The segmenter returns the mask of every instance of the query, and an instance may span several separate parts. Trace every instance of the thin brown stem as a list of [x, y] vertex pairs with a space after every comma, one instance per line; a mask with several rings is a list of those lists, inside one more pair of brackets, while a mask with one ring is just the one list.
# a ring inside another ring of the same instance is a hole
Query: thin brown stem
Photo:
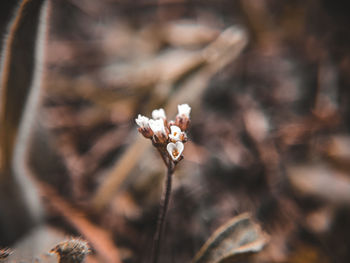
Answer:
[[162, 236], [164, 231], [164, 226], [167, 212], [170, 199], [171, 190], [172, 182], [172, 177], [174, 170], [174, 164], [170, 163], [168, 166], [167, 174], [165, 183], [165, 187], [161, 201], [160, 207], [157, 224], [156, 232], [154, 237], [152, 246], [151, 263], [157, 263], [158, 261], [159, 252], [161, 241]]
[[151, 141], [152, 141], [152, 145], [157, 149], [164, 163], [167, 167], [170, 167], [171, 165], [171, 161], [168, 157], [166, 153], [166, 150], [160, 145], [152, 138]]

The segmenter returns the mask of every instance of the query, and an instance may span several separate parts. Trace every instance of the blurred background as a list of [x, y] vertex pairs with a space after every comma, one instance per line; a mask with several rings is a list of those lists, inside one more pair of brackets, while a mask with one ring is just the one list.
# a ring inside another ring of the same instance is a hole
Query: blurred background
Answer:
[[[44, 246], [68, 236], [82, 236], [88, 240], [94, 250], [87, 262], [146, 262], [151, 248], [166, 168], [151, 143], [139, 134], [134, 120], [138, 113], [150, 117], [152, 109], [165, 108], [169, 120], [175, 117], [178, 104], [187, 103], [192, 107], [190, 127], [183, 160], [178, 166], [175, 175], [165, 234], [160, 254], [160, 262], [189, 262], [214, 231], [236, 215], [248, 211], [270, 238], [263, 251], [238, 262], [314, 263], [350, 262], [350, 176], [350, 88], [350, 5], [347, 1], [209, 0], [142, 0], [134, 1], [112, 0], [65, 0], [51, 2], [44, 62], [41, 102], [37, 111], [26, 158], [32, 184], [18, 182], [39, 199], [39, 219], [30, 224], [8, 200], [6, 210], [2, 210], [0, 245], [20, 250], [27, 258], [42, 252]], [[5, 30], [11, 12], [6, 3], [2, 4], [1, 32]], [[13, 220], [22, 227], [7, 228], [6, 222]], [[34, 256], [45, 262], [42, 254]]]

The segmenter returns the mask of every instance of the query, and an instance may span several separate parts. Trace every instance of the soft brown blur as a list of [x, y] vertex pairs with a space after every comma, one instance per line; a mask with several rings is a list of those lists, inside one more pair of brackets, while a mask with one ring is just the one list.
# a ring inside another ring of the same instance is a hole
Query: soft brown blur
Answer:
[[[164, 240], [161, 249], [160, 262], [189, 262], [215, 229], [238, 214], [249, 211], [269, 236], [269, 243], [262, 251], [242, 262], [313, 263], [350, 262], [350, 133], [350, 5], [345, 1], [221, 0], [217, 1], [155, 0], [124, 1], [120, 0], [54, 0], [52, 4], [45, 57], [43, 103], [37, 116], [38, 124], [29, 149], [28, 159], [46, 216], [40, 226], [62, 236], [84, 236], [94, 248], [88, 262], [117, 262], [116, 257], [127, 263], [146, 262], [150, 252], [166, 168], [150, 141], [138, 134], [135, 119], [139, 113], [151, 117], [152, 109], [165, 108], [169, 119], [175, 119], [177, 104], [188, 103], [192, 108], [190, 126], [183, 159], [176, 169]], [[0, 246], [17, 247], [34, 234], [27, 233], [19, 240], [3, 239], [0, 232]]]

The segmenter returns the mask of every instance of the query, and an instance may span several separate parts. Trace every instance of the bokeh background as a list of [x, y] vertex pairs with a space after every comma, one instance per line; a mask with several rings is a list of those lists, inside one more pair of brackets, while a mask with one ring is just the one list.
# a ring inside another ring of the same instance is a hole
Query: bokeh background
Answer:
[[[82, 236], [92, 244], [93, 253], [88, 257], [87, 262], [130, 262], [146, 262], [150, 252], [166, 168], [150, 142], [138, 134], [134, 119], [139, 113], [150, 117], [152, 109], [165, 108], [169, 119], [175, 118], [178, 104], [187, 103], [192, 107], [190, 127], [183, 160], [176, 169], [165, 234], [159, 262], [189, 262], [215, 229], [237, 215], [248, 211], [270, 239], [264, 249], [252, 257], [243, 258], [240, 262], [313, 263], [350, 262], [350, 164], [350, 88], [350, 4], [346, 1], [210, 0], [206, 1], [186, 0], [131, 1], [115, 0], [65, 0], [51, 2], [43, 75], [43, 91], [33, 134], [26, 157], [33, 185], [24, 184], [40, 197], [41, 219], [25, 228], [8, 231], [5, 222], [1, 227], [0, 244], [31, 253], [42, 250], [40, 241], [58, 240], [63, 236]], [[28, 219], [18, 216], [15, 221], [21, 226]], [[7, 19], [2, 19], [0, 29], [4, 30]], [[4, 7], [3, 18], [12, 13]], [[35, 256], [44, 262], [45, 258], [40, 254]]]

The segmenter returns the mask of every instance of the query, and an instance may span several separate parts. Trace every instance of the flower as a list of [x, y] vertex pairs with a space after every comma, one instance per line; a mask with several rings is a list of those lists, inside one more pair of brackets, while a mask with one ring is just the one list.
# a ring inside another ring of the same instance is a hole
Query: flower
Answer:
[[135, 119], [135, 121], [140, 128], [147, 128], [151, 127], [149, 125], [149, 121], [150, 121], [148, 117], [144, 116], [143, 116], [140, 114], [139, 114], [137, 119]]
[[184, 149], [184, 144], [182, 142], [178, 141], [175, 143], [171, 143], [173, 142], [168, 143], [167, 148], [168, 153], [172, 159], [173, 161], [177, 161], [181, 155]]
[[181, 137], [182, 133], [181, 129], [177, 126], [173, 125], [174, 126], [170, 126], [171, 133], [169, 135], [170, 140], [174, 142], [180, 141], [182, 140]]
[[158, 142], [162, 143], [166, 142], [168, 136], [166, 130], [165, 131], [164, 121], [161, 119], [153, 120], [152, 118], [149, 122], [150, 127], [154, 134], [155, 140]]
[[156, 120], [157, 119], [166, 119], [166, 115], [164, 109], [160, 108], [161, 109], [156, 109], [152, 111], [152, 118]]
[[182, 105], [178, 105], [178, 115], [176, 116], [186, 116], [184, 117], [189, 118], [190, 113], [191, 111], [191, 107], [187, 104], [180, 104]]

